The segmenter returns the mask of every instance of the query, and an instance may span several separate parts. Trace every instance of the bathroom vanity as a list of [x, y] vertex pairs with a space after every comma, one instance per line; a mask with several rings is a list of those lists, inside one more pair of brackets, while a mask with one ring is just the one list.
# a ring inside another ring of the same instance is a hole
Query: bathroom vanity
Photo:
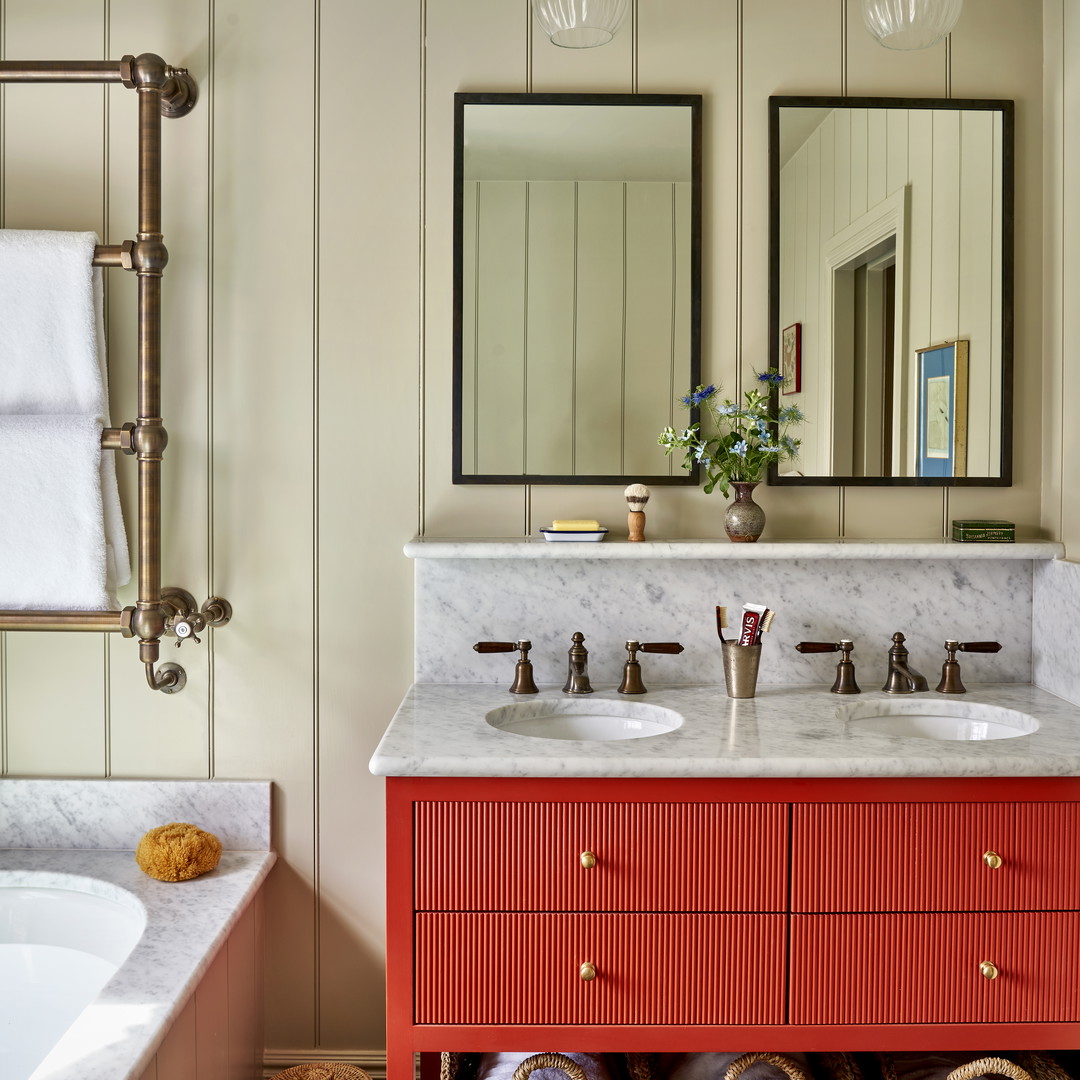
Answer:
[[[1024, 681], [977, 684], [996, 657], [967, 657], [964, 674], [971, 691], [957, 700], [930, 693], [897, 699], [881, 692], [887, 636], [872, 658], [856, 646], [863, 695], [840, 699], [818, 684], [763, 683], [754, 699], [728, 700], [719, 681], [660, 687], [665, 673], [682, 657], [651, 657], [645, 680], [651, 692], [631, 701], [614, 692], [617, 677], [594, 677], [589, 709], [631, 715], [644, 704], [679, 721], [662, 735], [614, 741], [557, 739], [516, 735], [504, 722], [510, 671], [498, 669], [499, 683], [419, 682], [411, 689], [372, 759], [371, 770], [388, 778], [388, 1079], [406, 1080], [414, 1052], [554, 1049], [591, 1051], [1066, 1048], [1080, 1047], [1080, 737], [1080, 709]], [[1016, 723], [1013, 737], [956, 741], [888, 733], [863, 720], [934, 707]], [[519, 634], [540, 638], [531, 626], [493, 624], [476, 591], [459, 601], [474, 608], [474, 638]], [[547, 572], [603, 580], [613, 561], [641, 556], [613, 554]], [[540, 670], [541, 693], [528, 699], [557, 710], [566, 699]], [[687, 636], [652, 612], [648, 636], [684, 640]], [[423, 651], [423, 615], [418, 620], [417, 676], [436, 660]], [[784, 600], [798, 600], [797, 564], [788, 562]], [[802, 662], [769, 641], [776, 670]], [[434, 601], [418, 565], [418, 608]], [[982, 592], [968, 564], [959, 592]], [[1008, 644], [1026, 632], [1022, 622], [999, 637]], [[988, 609], [979, 637], [997, 635]], [[911, 661], [937, 681], [921, 650]], [[814, 562], [821, 597], [820, 579], [837, 567]], [[445, 592], [430, 608], [447, 618]], [[793, 621], [791, 637], [810, 627]]]

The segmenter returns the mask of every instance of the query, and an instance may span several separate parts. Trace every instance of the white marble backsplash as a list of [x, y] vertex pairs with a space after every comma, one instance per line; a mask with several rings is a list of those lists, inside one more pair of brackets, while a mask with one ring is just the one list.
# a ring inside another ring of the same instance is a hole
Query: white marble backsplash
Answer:
[[1080, 704], [1080, 649], [1077, 642], [1080, 637], [1080, 562], [1053, 561], [1036, 566], [1033, 583], [1033, 681], [1039, 686], [1076, 704]]
[[266, 781], [202, 781], [148, 780], [18, 779], [0, 778], [0, 848], [44, 848], [134, 850], [141, 836], [151, 828], [173, 822], [188, 822], [216, 835], [226, 850], [266, 851], [270, 849], [270, 783]]
[[[715, 605], [725, 604], [733, 626], [745, 602], [764, 604], [777, 611], [772, 630], [763, 640], [759, 680], [777, 685], [832, 682], [836, 654], [800, 655], [793, 648], [796, 641], [854, 639], [857, 676], [865, 690], [884, 685], [892, 633], [904, 632], [912, 665], [936, 685], [947, 639], [1001, 641], [1002, 652], [961, 657], [966, 681], [1029, 683], [1032, 679], [1032, 613], [1033, 561], [1021, 559], [815, 559], [517, 558], [426, 558], [416, 551], [416, 682], [511, 684], [516, 654], [478, 654], [471, 648], [476, 641], [530, 639], [537, 683], [562, 683], [573, 632], [585, 634], [591, 679], [596, 686], [617, 684], [626, 655], [625, 640], [683, 642], [682, 655], [640, 655], [645, 684], [723, 683], [721, 654], [715, 626]], [[1043, 575], [1063, 564], [1053, 563], [1038, 570]]]

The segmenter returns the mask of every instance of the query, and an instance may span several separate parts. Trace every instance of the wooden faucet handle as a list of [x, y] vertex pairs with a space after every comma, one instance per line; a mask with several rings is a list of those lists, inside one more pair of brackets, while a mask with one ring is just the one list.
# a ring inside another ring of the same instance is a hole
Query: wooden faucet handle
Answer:
[[479, 653], [498, 653], [516, 651], [519, 647], [517, 642], [482, 641], [474, 644], [473, 649]]
[[976, 653], [995, 653], [1001, 651], [1002, 645], [995, 641], [978, 641], [974, 642], [966, 642], [960, 643], [958, 647], [960, 651]]
[[804, 641], [796, 644], [795, 649], [801, 653], [825, 653], [837, 651], [841, 649], [841, 645], [837, 643], [823, 642], [810, 642]]
[[659, 643], [644, 643], [640, 645], [640, 651], [650, 653], [677, 654], [684, 651], [684, 647], [681, 643], [675, 642], [663, 642]]

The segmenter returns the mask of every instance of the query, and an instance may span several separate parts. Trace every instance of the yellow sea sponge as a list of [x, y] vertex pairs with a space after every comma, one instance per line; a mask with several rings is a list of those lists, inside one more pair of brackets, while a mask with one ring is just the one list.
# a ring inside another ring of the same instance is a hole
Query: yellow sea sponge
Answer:
[[189, 823], [170, 823], [150, 830], [139, 840], [135, 855], [137, 864], [147, 875], [162, 881], [179, 881], [192, 879], [216, 867], [221, 857], [222, 845], [216, 836]]

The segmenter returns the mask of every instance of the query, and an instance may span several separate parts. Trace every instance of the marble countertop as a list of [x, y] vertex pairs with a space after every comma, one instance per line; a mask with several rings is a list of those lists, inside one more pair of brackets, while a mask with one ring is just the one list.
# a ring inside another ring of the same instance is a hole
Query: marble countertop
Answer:
[[602, 542], [554, 543], [535, 537], [491, 538], [451, 538], [417, 537], [404, 546], [405, 555], [415, 559], [551, 559], [563, 560], [666, 559], [768, 560], [773, 559], [860, 559], [883, 560], [926, 559], [955, 561], [996, 559], [1047, 560], [1064, 558], [1065, 550], [1061, 543], [1044, 540], [1023, 540], [1013, 543], [985, 543], [959, 542], [943, 539], [873, 540], [828, 539], [816, 540], [767, 540], [749, 544], [734, 544], [726, 540], [659, 540], [631, 543], [624, 539], [607, 539]]
[[[933, 692], [893, 697], [876, 690], [850, 696], [832, 695], [826, 686], [758, 686], [755, 699], [729, 700], [722, 685], [660, 687], [632, 700], [617, 694], [613, 686], [599, 687], [586, 701], [640, 702], [673, 710], [685, 718], [678, 729], [653, 737], [611, 742], [565, 741], [522, 736], [497, 729], [486, 723], [485, 713], [518, 700], [564, 702], [566, 698], [558, 687], [542, 687], [540, 694], [518, 699], [495, 685], [417, 683], [410, 689], [374, 753], [368, 768], [377, 775], [426, 776], [664, 777], [1041, 776], [1080, 775], [1080, 708], [1030, 684], [1004, 683], [978, 685], [968, 682], [968, 695], [947, 697]], [[922, 701], [930, 708], [942, 702], [982, 703], [1025, 713], [1039, 721], [1038, 731], [1017, 738], [963, 742], [875, 734], [841, 719], [848, 706], [873, 702]]]
[[68, 887], [72, 875], [88, 880], [85, 890], [111, 896], [118, 886], [145, 908], [147, 919], [145, 931], [127, 960], [94, 1002], [84, 1010], [34, 1073], [55, 1080], [114, 1080], [141, 1075], [156, 1047], [276, 860], [269, 851], [224, 851], [217, 869], [194, 880], [169, 884], [151, 879], [136, 866], [133, 851], [0, 849], [0, 884], [7, 886]]

